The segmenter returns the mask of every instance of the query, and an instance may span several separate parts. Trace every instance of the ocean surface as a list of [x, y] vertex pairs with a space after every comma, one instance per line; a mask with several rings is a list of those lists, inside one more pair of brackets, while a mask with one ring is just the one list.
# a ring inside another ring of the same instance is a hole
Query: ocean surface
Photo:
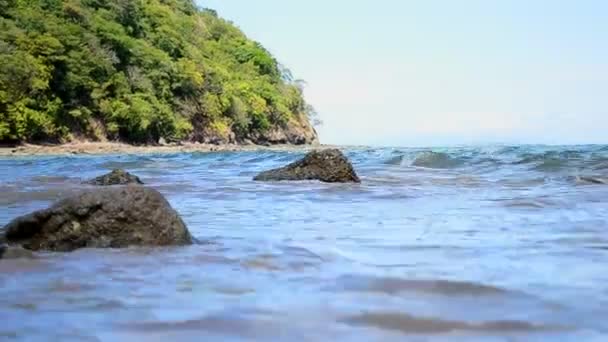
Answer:
[[361, 184], [325, 184], [316, 182], [262, 183], [251, 181], [256, 172], [283, 165], [304, 156], [302, 151], [221, 152], [209, 153], [1, 158], [0, 163], [0, 227], [15, 217], [44, 207], [61, 197], [89, 187], [80, 182], [116, 168], [124, 168], [164, 194], [202, 244], [185, 247], [112, 250], [83, 249], [70, 253], [42, 253], [36, 260], [0, 260], [0, 341], [251, 341], [394, 341], [608, 341], [608, 184], [608, 146], [487, 146], [481, 147], [423, 148], [344, 148], [362, 180]]

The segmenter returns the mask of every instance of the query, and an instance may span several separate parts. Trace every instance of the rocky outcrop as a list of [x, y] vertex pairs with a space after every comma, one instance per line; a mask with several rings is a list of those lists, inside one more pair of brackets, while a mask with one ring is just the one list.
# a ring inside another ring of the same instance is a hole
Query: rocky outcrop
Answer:
[[359, 183], [360, 181], [353, 167], [346, 157], [338, 149], [330, 149], [321, 151], [313, 151], [308, 154], [302, 159], [284, 167], [263, 172], [256, 176], [253, 180], [260, 181], [289, 181], [312, 180], [335, 183], [335, 182], [346, 183], [350, 182]]
[[121, 187], [111, 187], [87, 191], [60, 201], [48, 208], [15, 219], [4, 227], [0, 240], [12, 246], [21, 246], [29, 250], [70, 251], [80, 248], [88, 247], [99, 248], [118, 248], [130, 246], [159, 246], [192, 244], [192, 238], [186, 226], [178, 214], [158, 191], [146, 187], [130, 185]]
[[293, 118], [281, 125], [275, 125], [263, 131], [255, 130], [242, 134], [238, 134], [229, 127], [224, 127], [222, 130], [214, 129], [212, 124], [206, 123], [198, 123], [189, 138], [190, 141], [199, 143], [220, 145], [227, 144], [242, 144], [247, 145], [251, 144], [268, 146], [280, 144], [299, 145], [311, 145], [318, 144], [318, 136], [316, 131], [307, 118], [303, 117]]
[[143, 182], [136, 176], [129, 173], [124, 170], [120, 169], [114, 169], [113, 171], [107, 174], [92, 179], [85, 182], [87, 184], [102, 186], [118, 185], [137, 184], [143, 184]]
[[318, 138], [317, 133], [308, 120], [302, 120], [292, 119], [284, 126], [275, 127], [261, 133], [257, 132], [251, 134], [248, 139], [259, 145], [291, 144], [294, 145], [303, 145], [318, 144]]

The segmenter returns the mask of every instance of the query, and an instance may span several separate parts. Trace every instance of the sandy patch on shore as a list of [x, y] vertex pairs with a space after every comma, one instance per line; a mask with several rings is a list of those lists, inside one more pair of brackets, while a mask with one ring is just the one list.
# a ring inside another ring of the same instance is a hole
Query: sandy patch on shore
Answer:
[[234, 151], [278, 150], [293, 150], [304, 151], [316, 148], [325, 147], [320, 145], [304, 145], [300, 146], [290, 145], [276, 145], [270, 146], [248, 145], [216, 145], [189, 143], [183, 143], [178, 145], [158, 146], [144, 145], [146, 146], [138, 146], [115, 142], [79, 142], [57, 145], [41, 145], [25, 144], [14, 147], [0, 147], [0, 156], [54, 155], [98, 154], [137, 154], [160, 153], [201, 152]]

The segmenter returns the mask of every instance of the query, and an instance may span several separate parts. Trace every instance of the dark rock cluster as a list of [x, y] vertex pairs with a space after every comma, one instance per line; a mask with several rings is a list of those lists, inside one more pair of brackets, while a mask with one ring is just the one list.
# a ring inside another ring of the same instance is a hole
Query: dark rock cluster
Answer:
[[313, 151], [308, 154], [302, 159], [283, 167], [263, 172], [257, 175], [253, 180], [260, 181], [287, 181], [318, 180], [323, 182], [336, 183], [359, 183], [360, 180], [348, 159], [337, 149], [328, 149], [320, 151]]
[[[59, 201], [48, 208], [16, 218], [0, 230], [0, 258], [33, 258], [32, 251], [48, 251], [67, 252], [82, 248], [120, 248], [132, 246], [163, 246], [192, 244], [195, 240], [178, 214], [159, 191], [144, 186], [139, 178], [123, 170], [118, 169], [84, 183], [107, 187], [87, 190]], [[316, 180], [327, 182], [359, 183], [360, 180], [348, 159], [337, 148], [311, 152], [302, 159], [283, 167], [263, 172], [253, 179], [260, 181], [287, 181]]]

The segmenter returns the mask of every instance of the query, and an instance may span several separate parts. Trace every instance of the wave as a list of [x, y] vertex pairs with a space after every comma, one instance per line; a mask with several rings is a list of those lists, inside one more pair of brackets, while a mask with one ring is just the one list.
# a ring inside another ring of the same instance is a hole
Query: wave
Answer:
[[[357, 169], [370, 169], [384, 166], [413, 167], [431, 169], [468, 169], [474, 172], [493, 172], [515, 167], [520, 171], [524, 169], [531, 171], [554, 173], [566, 170], [574, 171], [587, 170], [603, 170], [608, 169], [608, 153], [602, 149], [587, 147], [508, 146], [483, 146], [481, 147], [446, 147], [438, 151], [427, 148], [387, 148], [345, 149], [344, 152]], [[195, 154], [188, 158], [205, 158], [212, 167], [225, 166], [217, 163], [231, 163], [227, 166], [256, 164], [263, 168], [269, 168], [285, 165], [304, 156], [305, 151], [257, 151], [255, 152], [224, 152]], [[150, 161], [139, 159], [135, 161], [131, 160], [119, 161], [122, 166], [129, 166], [132, 162], [141, 168], [142, 160], [145, 167]]]
[[527, 166], [531, 170], [545, 172], [556, 172], [568, 169], [585, 170], [603, 170], [608, 168], [608, 156], [583, 152], [579, 151], [565, 150], [567, 151], [549, 151], [541, 153], [527, 153], [519, 155], [519, 159], [510, 164], [517, 166]]
[[[528, 147], [504, 147], [499, 149], [479, 148], [470, 148], [450, 149], [440, 152], [401, 149], [398, 154], [384, 155], [381, 164], [399, 166], [406, 165], [423, 168], [436, 169], [473, 168], [479, 171], [486, 172], [512, 167], [524, 167], [531, 171], [548, 172], [558, 172], [564, 170], [603, 170], [608, 169], [608, 153], [599, 153], [595, 150], [566, 149], [562, 150], [538, 150]], [[368, 157], [374, 159], [373, 155]]]
[[577, 159], [581, 159], [581, 155], [579, 152], [571, 151], [549, 151], [541, 153], [525, 153], [518, 155], [518, 160], [512, 163], [514, 165], [521, 165], [532, 164], [534, 169], [543, 170], [552, 170], [567, 166], [570, 161]]
[[571, 166], [571, 164], [568, 160], [562, 159], [556, 159], [552, 158], [550, 159], [542, 160], [542, 161], [535, 165], [532, 169], [539, 171], [549, 172], [558, 171], [559, 171], [567, 167]]
[[441, 152], [433, 152], [429, 151], [427, 152], [423, 152], [417, 155], [417, 156], [412, 163], [413, 166], [429, 168], [438, 169], [446, 169], [458, 167], [463, 165], [464, 161], [462, 159], [456, 158], [451, 157], [449, 154]]
[[[512, 188], [535, 186], [546, 184], [593, 185], [597, 186], [608, 185], [608, 153], [604, 153], [596, 148], [589, 149], [574, 147], [549, 149], [548, 147], [528, 146], [516, 146], [512, 147], [489, 147], [443, 148], [440, 152], [417, 148], [381, 149], [373, 151], [351, 151], [360, 161], [354, 165], [373, 175], [367, 178], [373, 185], [377, 179], [379, 184], [384, 184], [377, 175], [392, 177], [390, 183], [413, 186], [438, 185], [450, 185], [470, 187], [483, 186], [490, 184]], [[520, 202], [514, 201], [505, 205], [515, 207], [541, 208], [547, 206], [545, 202], [526, 201]], [[426, 168], [431, 174], [424, 174]], [[447, 170], [444, 172], [432, 171], [434, 170]]]
[[384, 161], [384, 164], [391, 165], [402, 165], [405, 159], [405, 156], [403, 155], [398, 155], [393, 157], [392, 157]]

